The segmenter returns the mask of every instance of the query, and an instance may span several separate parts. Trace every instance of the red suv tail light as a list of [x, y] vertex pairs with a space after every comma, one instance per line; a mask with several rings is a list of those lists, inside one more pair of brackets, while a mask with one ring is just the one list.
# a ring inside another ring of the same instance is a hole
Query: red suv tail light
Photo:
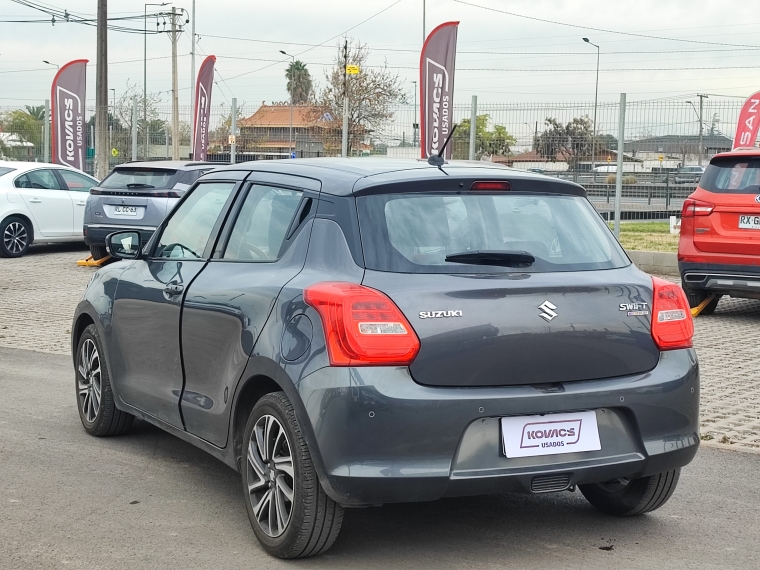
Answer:
[[681, 216], [683, 218], [689, 218], [697, 216], [707, 216], [711, 214], [715, 207], [713, 204], [706, 202], [690, 198], [687, 198], [683, 204]]
[[307, 287], [304, 292], [304, 301], [318, 312], [322, 320], [330, 362], [332, 366], [410, 365], [419, 351], [420, 342], [410, 324], [395, 304], [381, 292], [361, 285], [343, 282], [323, 282]]
[[654, 298], [652, 309], [652, 318], [651, 333], [655, 343], [661, 351], [687, 348], [691, 348], [694, 329], [690, 308], [685, 294], [680, 286], [665, 280], [653, 277]]

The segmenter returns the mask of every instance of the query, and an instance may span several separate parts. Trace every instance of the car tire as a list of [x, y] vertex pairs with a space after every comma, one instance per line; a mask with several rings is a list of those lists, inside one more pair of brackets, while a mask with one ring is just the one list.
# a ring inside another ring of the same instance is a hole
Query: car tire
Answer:
[[95, 325], [89, 325], [84, 331], [78, 342], [75, 369], [75, 381], [77, 400], [77, 406], [82, 423], [86, 431], [91, 435], [99, 437], [121, 435], [129, 430], [134, 420], [134, 416], [116, 408], [108, 371], [103, 358], [102, 344]]
[[[699, 289], [685, 289], [685, 291], [690, 307], [694, 308], [700, 305], [704, 301], [711, 295], [707, 291]], [[700, 315], [712, 315], [716, 309], [721, 296], [722, 295], [715, 295], [714, 297], [700, 313]]]
[[89, 247], [91, 255], [94, 260], [99, 260], [105, 258], [108, 254], [105, 245], [90, 245]]
[[650, 512], [660, 507], [669, 500], [676, 488], [680, 475], [680, 469], [677, 469], [646, 477], [634, 479], [618, 479], [602, 483], [579, 485], [579, 489], [590, 503], [599, 511], [616, 516], [635, 516]]
[[15, 216], [9, 216], [0, 223], [0, 257], [15, 258], [20, 257], [26, 254], [33, 239], [32, 229], [28, 223], [22, 218]]
[[256, 404], [250, 414], [244, 433], [244, 446], [240, 469], [245, 503], [251, 525], [261, 545], [269, 554], [284, 559], [309, 557], [326, 551], [336, 540], [343, 521], [343, 507], [328, 497], [320, 483], [307, 445], [303, 437], [293, 406], [283, 392], [264, 395]]

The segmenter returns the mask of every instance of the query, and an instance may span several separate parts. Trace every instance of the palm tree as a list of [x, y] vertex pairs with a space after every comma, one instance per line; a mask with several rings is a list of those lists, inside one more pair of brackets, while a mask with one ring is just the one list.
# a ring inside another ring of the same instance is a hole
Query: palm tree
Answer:
[[26, 112], [31, 116], [37, 120], [40, 121], [44, 120], [45, 109], [43, 105], [37, 106], [33, 106], [25, 105]]
[[313, 90], [312, 80], [310, 74], [305, 64], [299, 60], [296, 60], [291, 62], [286, 70], [285, 75], [288, 81], [286, 87], [292, 99], [293, 104], [302, 104], [308, 102]]

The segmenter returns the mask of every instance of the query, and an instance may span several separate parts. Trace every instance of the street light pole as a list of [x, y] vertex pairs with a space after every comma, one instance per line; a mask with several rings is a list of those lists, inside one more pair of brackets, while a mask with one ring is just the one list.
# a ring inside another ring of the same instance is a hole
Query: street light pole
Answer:
[[703, 100], [709, 96], [702, 94], [696, 95], [700, 98], [699, 105], [699, 152], [698, 165], [702, 167], [703, 159]]
[[413, 137], [412, 146], [415, 147], [417, 146], [417, 125], [418, 127], [417, 118], [417, 81], [412, 81], [414, 88], [414, 110], [413, 133]]
[[[600, 57], [600, 50], [599, 46], [593, 43], [587, 38], [583, 37], [583, 41], [597, 48], [597, 57], [596, 76], [595, 93], [594, 116], [594, 122], [592, 146], [592, 174], [595, 167], [595, 151], [597, 127], [597, 114], [598, 92], [599, 65]], [[622, 152], [622, 148], [618, 148], [618, 152]]]
[[[289, 90], [290, 98], [289, 102], [290, 112], [289, 141], [289, 145], [288, 150], [292, 157], [293, 151], [293, 106], [293, 78], [292, 75], [290, 79], [291, 83], [291, 89]], [[279, 52], [286, 56], [291, 58], [291, 73], [293, 72], [295, 59], [294, 56], [289, 54], [282, 50]]]

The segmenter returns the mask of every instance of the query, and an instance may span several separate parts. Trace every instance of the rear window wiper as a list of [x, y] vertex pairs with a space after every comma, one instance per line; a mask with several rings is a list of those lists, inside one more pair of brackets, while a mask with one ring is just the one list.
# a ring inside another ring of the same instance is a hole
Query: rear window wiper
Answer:
[[477, 265], [488, 265], [510, 267], [527, 267], [533, 264], [536, 258], [531, 254], [525, 251], [495, 251], [475, 250], [451, 254], [445, 257], [445, 261], [448, 262]]
[[149, 184], [141, 183], [130, 183], [126, 184], [127, 189], [128, 188], [141, 188], [152, 189], [156, 187], [154, 186]]

